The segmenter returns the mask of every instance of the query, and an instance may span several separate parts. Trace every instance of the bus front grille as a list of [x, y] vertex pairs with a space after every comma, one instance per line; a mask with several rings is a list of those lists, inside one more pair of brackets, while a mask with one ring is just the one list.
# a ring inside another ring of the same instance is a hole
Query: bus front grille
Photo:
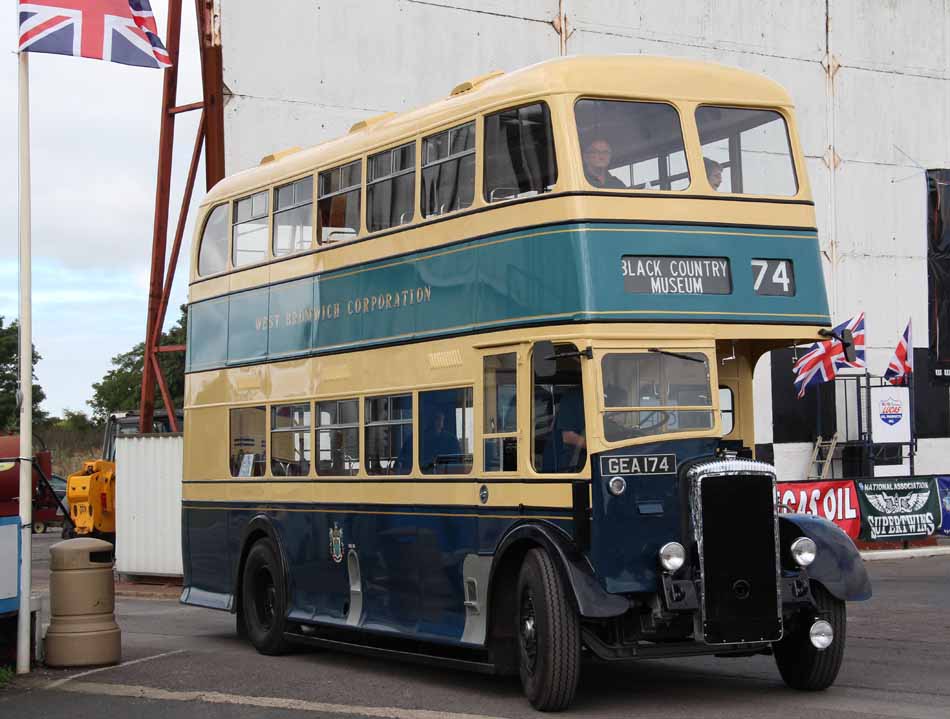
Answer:
[[728, 644], [779, 640], [782, 634], [777, 518], [775, 503], [775, 475], [770, 465], [746, 460], [717, 460], [696, 466], [690, 472], [693, 523], [700, 561], [702, 634], [707, 644]]

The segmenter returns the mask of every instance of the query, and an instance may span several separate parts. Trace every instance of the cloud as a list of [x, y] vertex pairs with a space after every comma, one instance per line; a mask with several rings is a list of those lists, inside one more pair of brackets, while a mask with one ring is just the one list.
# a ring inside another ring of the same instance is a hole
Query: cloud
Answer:
[[[47, 394], [46, 409], [57, 414], [65, 407], [82, 408], [91, 396], [91, 384], [108, 372], [111, 358], [144, 339], [152, 233], [163, 72], [78, 58], [33, 54], [30, 58], [34, 344], [43, 356], [36, 373]], [[17, 56], [10, 54], [0, 65], [0, 147], [6, 148], [0, 168], [0, 313], [10, 322], [18, 313], [17, 280]], [[185, 3], [177, 102], [185, 104], [202, 98], [193, 7]], [[169, 251], [198, 118], [198, 112], [178, 115], [169, 226]], [[166, 326], [174, 322], [186, 294], [188, 257], [196, 202], [192, 203]], [[0, 36], [16, 38], [15, 13], [1, 13]], [[168, 2], [156, 0], [152, 2], [163, 36]], [[203, 195], [203, 172], [200, 168], [194, 201]]]

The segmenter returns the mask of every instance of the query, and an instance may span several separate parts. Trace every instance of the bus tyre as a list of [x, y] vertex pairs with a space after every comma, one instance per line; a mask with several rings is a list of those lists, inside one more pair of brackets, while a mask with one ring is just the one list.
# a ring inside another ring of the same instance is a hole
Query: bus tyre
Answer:
[[574, 697], [580, 675], [581, 647], [579, 619], [576, 610], [567, 595], [559, 572], [547, 552], [536, 548], [527, 553], [521, 568], [517, 588], [517, 628], [520, 677], [525, 695], [536, 709], [543, 711], [558, 711], [567, 708]]
[[811, 590], [816, 602], [817, 615], [829, 622], [834, 632], [833, 642], [827, 649], [819, 650], [812, 645], [809, 636], [812, 615], [808, 613], [798, 627], [773, 646], [774, 654], [779, 671], [786, 684], [793, 689], [812, 691], [824, 690], [833, 684], [837, 676], [843, 659], [846, 635], [846, 606], [844, 602], [834, 597], [821, 585], [812, 582]]
[[284, 653], [288, 647], [284, 635], [286, 619], [286, 586], [275, 546], [269, 538], [257, 540], [251, 548], [246, 559], [242, 580], [242, 612], [247, 635], [254, 647], [262, 654], [273, 655]]

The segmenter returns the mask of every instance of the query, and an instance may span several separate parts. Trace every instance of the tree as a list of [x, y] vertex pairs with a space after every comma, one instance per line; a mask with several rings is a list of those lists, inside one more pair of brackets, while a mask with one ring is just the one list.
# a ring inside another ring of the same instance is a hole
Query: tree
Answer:
[[[15, 321], [8, 326], [4, 327], [4, 318], [0, 315], [0, 430], [13, 431], [18, 427], [19, 419], [16, 398], [16, 392], [18, 384], [19, 370], [17, 357], [19, 344], [18, 325]], [[37, 423], [44, 421], [46, 414], [39, 406], [46, 396], [39, 384], [34, 382], [32, 386], [33, 421]], [[32, 360], [33, 368], [41, 358], [34, 345]]]
[[[130, 351], [112, 357], [112, 367], [100, 381], [93, 384], [93, 397], [88, 403], [93, 410], [93, 419], [99, 422], [106, 420], [111, 413], [137, 409], [140, 403], [145, 347], [144, 343], [138, 343]], [[168, 389], [176, 408], [181, 408], [184, 395], [185, 356], [183, 352], [159, 353], [159, 361]], [[186, 341], [187, 316], [186, 308], [182, 306], [182, 313], [177, 323], [160, 337], [159, 345], [184, 345]], [[157, 398], [157, 406], [161, 406], [161, 399]]]

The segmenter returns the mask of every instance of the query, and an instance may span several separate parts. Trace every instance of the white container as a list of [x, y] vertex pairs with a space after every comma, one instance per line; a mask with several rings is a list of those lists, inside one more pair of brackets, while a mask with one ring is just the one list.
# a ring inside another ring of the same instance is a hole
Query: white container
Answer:
[[183, 437], [179, 434], [156, 434], [124, 437], [118, 437], [116, 443], [116, 569], [120, 574], [163, 576], [182, 576], [181, 526], [181, 493], [183, 466]]

